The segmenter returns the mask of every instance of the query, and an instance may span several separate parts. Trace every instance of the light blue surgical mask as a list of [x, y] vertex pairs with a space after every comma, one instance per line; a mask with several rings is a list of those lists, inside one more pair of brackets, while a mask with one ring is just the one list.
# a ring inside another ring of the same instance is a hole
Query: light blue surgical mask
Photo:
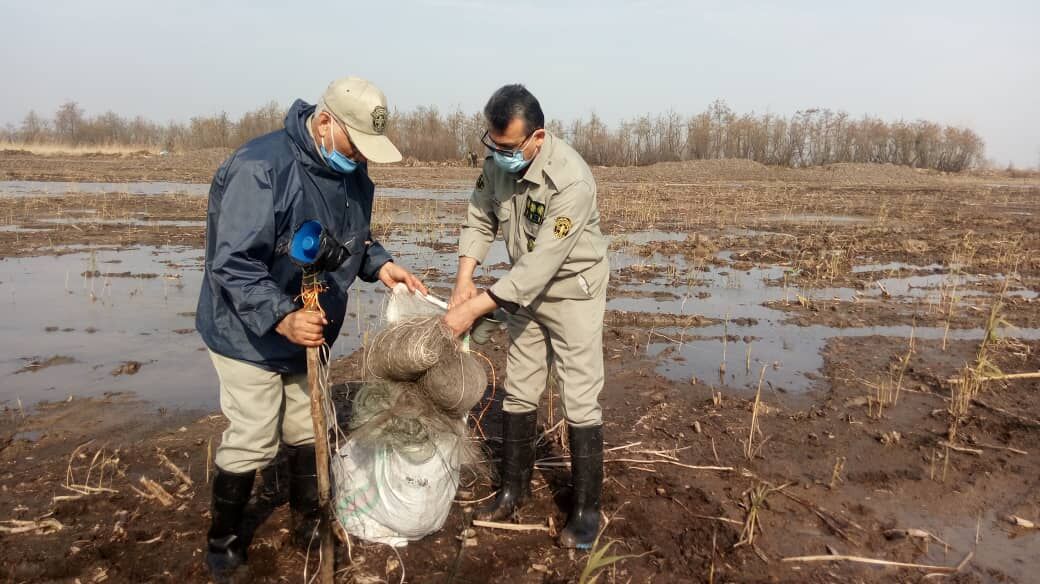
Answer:
[[530, 161], [524, 159], [524, 155], [522, 150], [513, 151], [512, 155], [507, 155], [495, 150], [492, 153], [494, 162], [506, 172], [515, 174], [520, 172], [530, 164]]
[[324, 136], [322, 142], [319, 146], [320, 152], [331, 169], [342, 174], [348, 174], [352, 173], [356, 170], [358, 163], [339, 152], [335, 146], [335, 132], [333, 128], [332, 133], [332, 152], [327, 151], [324, 145]]

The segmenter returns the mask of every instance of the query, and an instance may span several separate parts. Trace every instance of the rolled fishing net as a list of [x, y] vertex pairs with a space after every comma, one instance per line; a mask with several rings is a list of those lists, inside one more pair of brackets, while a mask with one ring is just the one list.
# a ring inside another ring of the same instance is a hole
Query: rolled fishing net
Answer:
[[370, 343], [366, 356], [366, 365], [368, 373], [376, 378], [394, 381], [414, 381], [454, 349], [457, 343], [454, 339], [449, 328], [444, 324], [439, 316], [406, 318], [396, 321], [375, 334]]
[[444, 312], [443, 304], [412, 293], [400, 286], [391, 293], [386, 310], [386, 326], [375, 334], [366, 347], [365, 370], [368, 378], [355, 395], [349, 425], [351, 439], [373, 446], [391, 448], [414, 463], [422, 462], [437, 454], [437, 443], [443, 444], [446, 436], [457, 438], [456, 446], [461, 464], [474, 464], [483, 460], [483, 454], [477, 442], [468, 438], [466, 416], [484, 395], [489, 380], [484, 367], [453, 335], [442, 319]]
[[455, 350], [444, 353], [438, 361], [421, 375], [417, 383], [419, 387], [438, 407], [452, 415], [459, 417], [464, 416], [480, 401], [487, 387], [488, 379], [483, 365], [468, 351]]

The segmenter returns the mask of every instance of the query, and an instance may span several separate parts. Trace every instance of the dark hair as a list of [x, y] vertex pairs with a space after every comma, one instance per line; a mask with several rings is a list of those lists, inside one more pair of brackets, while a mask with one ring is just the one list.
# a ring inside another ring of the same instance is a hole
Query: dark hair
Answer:
[[529, 134], [544, 127], [544, 115], [537, 99], [521, 84], [510, 84], [500, 88], [491, 96], [484, 109], [484, 115], [491, 128], [500, 133], [504, 132], [511, 121], [516, 118], [521, 118], [525, 124], [525, 133]]

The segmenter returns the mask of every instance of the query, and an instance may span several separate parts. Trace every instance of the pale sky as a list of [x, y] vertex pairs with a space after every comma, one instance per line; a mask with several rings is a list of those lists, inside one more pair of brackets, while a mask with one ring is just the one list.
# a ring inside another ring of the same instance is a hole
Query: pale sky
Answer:
[[476, 112], [493, 90], [504, 83], [523, 82], [538, 96], [548, 117], [566, 120], [594, 111], [610, 122], [671, 109], [683, 114], [699, 113], [715, 98], [725, 99], [736, 112], [771, 112], [785, 115], [814, 106], [893, 119], [924, 119], [974, 128], [985, 140], [987, 158], [1033, 167], [1040, 163], [1040, 1], [873, 1], [682, 2], [663, 0], [581, 2], [561, 0], [496, 1], [456, 0], [290, 2], [109, 0], [103, 1], [0, 0], [0, 124], [18, 123], [31, 108], [49, 116], [68, 98], [79, 102], [89, 115], [111, 110], [163, 122], [226, 111], [234, 117], [274, 99], [285, 106], [298, 96], [313, 102], [332, 78], [353, 74], [369, 78], [387, 92], [392, 108], [409, 109], [419, 104]]

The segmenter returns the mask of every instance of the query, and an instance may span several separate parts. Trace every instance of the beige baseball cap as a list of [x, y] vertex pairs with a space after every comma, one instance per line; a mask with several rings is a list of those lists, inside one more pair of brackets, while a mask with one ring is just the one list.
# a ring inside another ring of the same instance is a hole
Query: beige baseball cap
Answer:
[[399, 151], [384, 134], [388, 119], [387, 101], [383, 92], [366, 80], [356, 77], [347, 77], [332, 81], [321, 98], [321, 104], [341, 123], [348, 128], [351, 140], [368, 160], [377, 163], [390, 163], [400, 161], [402, 157]]

